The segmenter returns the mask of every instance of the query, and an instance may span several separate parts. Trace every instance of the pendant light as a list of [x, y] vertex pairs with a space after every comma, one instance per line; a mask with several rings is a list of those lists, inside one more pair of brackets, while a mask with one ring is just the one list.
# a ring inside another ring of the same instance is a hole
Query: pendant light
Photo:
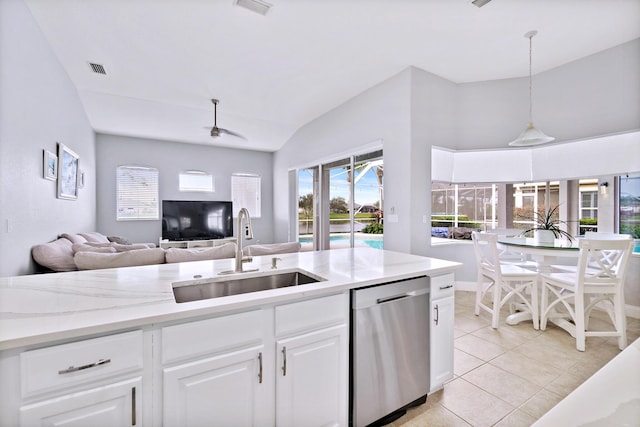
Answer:
[[529, 38], [529, 122], [527, 128], [513, 141], [509, 143], [509, 146], [529, 146], [538, 145], [551, 142], [556, 138], [548, 136], [541, 131], [534, 127], [533, 123], [532, 104], [532, 39], [538, 32], [534, 30], [526, 33], [524, 37]]

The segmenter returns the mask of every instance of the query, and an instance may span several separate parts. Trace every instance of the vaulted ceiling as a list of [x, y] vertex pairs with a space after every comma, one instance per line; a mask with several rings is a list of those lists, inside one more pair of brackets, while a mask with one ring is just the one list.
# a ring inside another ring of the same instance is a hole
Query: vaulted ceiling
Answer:
[[[523, 77], [528, 75], [529, 41], [523, 35], [531, 29], [540, 31], [533, 41], [533, 74], [539, 73], [640, 37], [640, 0], [494, 0], [479, 8], [469, 0], [268, 0], [273, 6], [265, 16], [235, 5], [235, 0], [25, 0], [48, 41], [78, 90], [92, 126], [97, 132], [270, 151], [278, 150], [298, 128], [372, 86], [413, 65], [456, 83]], [[245, 140], [226, 135], [214, 140], [206, 128], [213, 123], [212, 97], [219, 99], [217, 125], [246, 136]], [[102, 65], [107, 75], [93, 72], [90, 63]]]

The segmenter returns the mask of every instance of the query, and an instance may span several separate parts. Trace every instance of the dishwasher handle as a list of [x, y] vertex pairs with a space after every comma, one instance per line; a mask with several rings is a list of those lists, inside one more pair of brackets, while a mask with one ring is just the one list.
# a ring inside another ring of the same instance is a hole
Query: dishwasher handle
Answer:
[[415, 296], [419, 294], [419, 292], [415, 291], [410, 291], [412, 292], [407, 292], [403, 294], [391, 296], [389, 297], [375, 299], [377, 304], [381, 304], [402, 299]]

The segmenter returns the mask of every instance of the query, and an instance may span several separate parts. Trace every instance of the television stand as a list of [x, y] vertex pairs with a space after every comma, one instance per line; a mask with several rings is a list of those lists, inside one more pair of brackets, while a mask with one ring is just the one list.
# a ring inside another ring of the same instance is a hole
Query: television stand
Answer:
[[180, 241], [160, 240], [159, 244], [160, 248], [166, 249], [171, 248], [189, 248], [212, 247], [219, 246], [230, 242], [234, 242], [237, 240], [232, 237], [228, 238], [215, 239], [201, 240], [184, 240]]

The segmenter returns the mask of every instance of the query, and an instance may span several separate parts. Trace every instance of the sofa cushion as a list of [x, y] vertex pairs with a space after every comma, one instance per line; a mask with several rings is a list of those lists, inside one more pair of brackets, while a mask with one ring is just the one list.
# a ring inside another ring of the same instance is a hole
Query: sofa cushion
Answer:
[[301, 248], [301, 244], [298, 242], [288, 242], [286, 243], [281, 243], [258, 245], [251, 245], [244, 248], [245, 253], [250, 256], [254, 256], [286, 253], [299, 252]]
[[85, 238], [88, 242], [101, 243], [110, 243], [110, 242], [107, 237], [100, 233], [96, 232], [85, 232], [83, 233], [77, 233], [81, 236]]
[[110, 242], [125, 245], [129, 245], [133, 243], [130, 240], [120, 236], [107, 236], [107, 238]]
[[89, 251], [89, 252], [106, 253], [113, 253], [117, 252], [116, 249], [109, 246], [94, 246], [96, 245], [89, 242], [86, 243], [77, 243], [72, 245], [72, 248], [74, 255], [78, 252]]
[[59, 236], [60, 238], [64, 238], [68, 240], [72, 243], [75, 244], [86, 243], [88, 240], [84, 237], [78, 234], [72, 234], [64, 233]]
[[77, 269], [74, 259], [73, 245], [71, 241], [65, 238], [61, 238], [52, 242], [44, 244], [37, 245], [32, 248], [32, 255], [35, 261], [40, 265], [54, 271], [58, 272], [73, 271]]
[[118, 252], [122, 252], [140, 249], [150, 248], [154, 248], [156, 246], [153, 244], [144, 243], [126, 244], [119, 244], [114, 242], [109, 244], [110, 247], [115, 249]]
[[165, 257], [164, 249], [160, 248], [148, 248], [144, 249], [138, 249], [124, 252], [110, 253], [82, 252], [78, 252], [74, 257], [75, 263], [80, 270], [100, 269], [135, 266], [158, 264], [164, 263]]
[[187, 249], [183, 248], [171, 248], [167, 249], [165, 258], [167, 263], [171, 263], [192, 261], [209, 260], [229, 258], [235, 258], [236, 244], [231, 242], [219, 246], [207, 248], [191, 248]]

